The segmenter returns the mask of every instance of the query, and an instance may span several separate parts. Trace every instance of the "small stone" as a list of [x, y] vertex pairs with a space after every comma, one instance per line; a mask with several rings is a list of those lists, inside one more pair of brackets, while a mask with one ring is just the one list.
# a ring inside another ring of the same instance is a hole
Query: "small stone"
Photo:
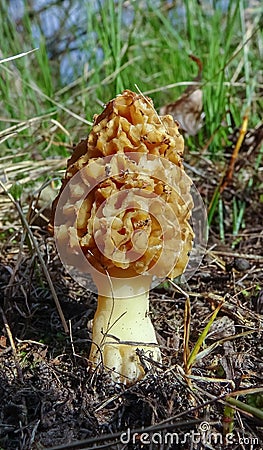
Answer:
[[237, 271], [242, 272], [249, 270], [250, 266], [250, 263], [246, 260], [242, 258], [235, 258], [234, 263], [234, 267]]

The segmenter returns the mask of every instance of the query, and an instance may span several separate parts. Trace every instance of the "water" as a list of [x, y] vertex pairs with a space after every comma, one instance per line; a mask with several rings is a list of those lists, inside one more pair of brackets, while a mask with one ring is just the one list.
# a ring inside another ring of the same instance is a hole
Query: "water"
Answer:
[[[10, 15], [16, 24], [18, 31], [23, 32], [23, 28], [21, 20], [26, 12], [29, 14], [33, 39], [35, 47], [39, 47], [41, 42], [42, 36], [45, 36], [46, 47], [49, 59], [59, 64], [59, 71], [62, 84], [67, 84], [79, 75], [83, 73], [85, 64], [89, 64], [91, 53], [94, 48], [89, 51], [87, 43], [96, 43], [96, 37], [93, 30], [88, 28], [88, 24], [92, 15], [96, 14], [107, 0], [85, 0], [81, 1], [75, 0], [36, 0], [31, 2], [23, 0], [9, 0], [9, 11]], [[123, 2], [122, 27], [131, 27], [134, 20], [134, 0]], [[169, 10], [169, 17], [172, 23], [176, 24], [178, 17], [183, 20], [185, 16], [185, 9], [184, 2], [176, 2], [177, 13], [175, 18], [174, 10]], [[206, 0], [207, 7], [207, 11], [212, 10], [212, 6], [226, 11], [230, 0]], [[95, 56], [98, 61], [102, 61], [104, 56], [99, 44], [95, 51]], [[151, 0], [151, 7], [158, 8], [165, 3], [161, 0]], [[147, 8], [147, 1], [140, 2], [142, 8]], [[167, 6], [173, 3], [171, 0], [166, 1]]]
[[[96, 12], [98, 6], [98, 2], [89, 0], [81, 1], [64, 0], [55, 2], [51, 0], [37, 0], [31, 3], [30, 12], [31, 30], [35, 48], [39, 47], [43, 36], [45, 37], [46, 46], [49, 60], [59, 62], [61, 80], [63, 84], [70, 82], [78, 75], [82, 73], [84, 65], [88, 61], [89, 57], [88, 52], [83, 51], [85, 41], [90, 38], [87, 31], [87, 14]], [[18, 25], [18, 31], [22, 31], [21, 20], [26, 12], [27, 3], [22, 0], [10, 0], [9, 11], [11, 16]], [[100, 57], [99, 51], [97, 56]]]

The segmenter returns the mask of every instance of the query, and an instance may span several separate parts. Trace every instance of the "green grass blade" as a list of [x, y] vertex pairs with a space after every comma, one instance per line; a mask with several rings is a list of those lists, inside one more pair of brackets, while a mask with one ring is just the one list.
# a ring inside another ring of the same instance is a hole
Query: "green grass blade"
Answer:
[[232, 397], [226, 397], [226, 402], [236, 407], [240, 410], [248, 413], [253, 415], [253, 416], [258, 418], [263, 421], [263, 412], [262, 410], [255, 407], [251, 406]]
[[215, 310], [208, 323], [199, 337], [195, 345], [190, 354], [189, 358], [187, 362], [187, 372], [189, 372], [191, 368], [195, 361], [198, 354], [213, 323], [216, 318], [218, 313], [222, 307], [223, 303], [220, 303]]

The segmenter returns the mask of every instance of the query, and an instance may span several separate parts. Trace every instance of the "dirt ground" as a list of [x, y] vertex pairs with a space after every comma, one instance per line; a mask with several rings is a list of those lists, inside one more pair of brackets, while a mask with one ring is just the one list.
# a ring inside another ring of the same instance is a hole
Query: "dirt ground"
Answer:
[[[11, 227], [2, 246], [0, 265], [0, 293], [1, 299], [0, 324], [0, 450], [105, 448], [110, 449], [263, 449], [263, 350], [262, 329], [263, 307], [263, 270], [262, 242], [263, 205], [258, 186], [263, 182], [258, 178], [249, 192], [243, 188], [240, 176], [247, 164], [251, 164], [242, 150], [233, 181], [222, 194], [225, 214], [225, 242], [220, 241], [217, 222], [211, 228], [206, 253], [200, 266], [188, 283], [180, 287], [190, 295], [191, 305], [190, 338], [189, 347], [193, 348], [216, 307], [222, 302], [220, 311], [208, 334], [197, 358], [187, 377], [184, 370], [183, 351], [185, 297], [173, 284], [165, 283], [151, 292], [151, 314], [163, 355], [162, 366], [150, 365], [144, 379], [129, 388], [113, 383], [106, 372], [91, 369], [88, 357], [91, 340], [91, 323], [96, 306], [96, 297], [77, 285], [64, 271], [57, 254], [53, 239], [42, 224], [31, 227], [49, 273], [70, 330], [69, 334], [65, 333], [49, 286], [35, 250], [31, 248], [14, 206], [10, 206], [10, 215], [4, 222]], [[197, 168], [191, 175], [206, 204], [210, 201], [220, 176], [219, 166], [204, 160], [191, 157], [187, 162]], [[231, 214], [234, 198], [246, 202], [244, 225], [235, 237], [231, 230]], [[226, 404], [226, 397], [238, 400], [241, 404]]]

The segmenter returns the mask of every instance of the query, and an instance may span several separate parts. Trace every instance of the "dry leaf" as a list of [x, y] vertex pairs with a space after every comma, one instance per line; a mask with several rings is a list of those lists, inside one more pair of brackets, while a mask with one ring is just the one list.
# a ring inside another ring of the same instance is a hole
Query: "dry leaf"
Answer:
[[4, 348], [4, 350], [7, 346], [7, 340], [5, 336], [0, 336], [0, 347]]
[[[174, 102], [161, 107], [160, 114], [163, 115], [170, 114], [179, 123], [180, 127], [186, 134], [191, 135], [196, 135], [199, 130], [203, 124], [204, 115], [203, 111], [202, 92], [200, 88], [196, 85], [192, 85], [187, 88], [183, 93], [179, 99]], [[200, 82], [202, 74], [202, 65], [201, 61], [197, 58], [192, 55], [190, 56], [197, 64], [199, 69], [197, 77], [193, 80], [196, 82]]]

